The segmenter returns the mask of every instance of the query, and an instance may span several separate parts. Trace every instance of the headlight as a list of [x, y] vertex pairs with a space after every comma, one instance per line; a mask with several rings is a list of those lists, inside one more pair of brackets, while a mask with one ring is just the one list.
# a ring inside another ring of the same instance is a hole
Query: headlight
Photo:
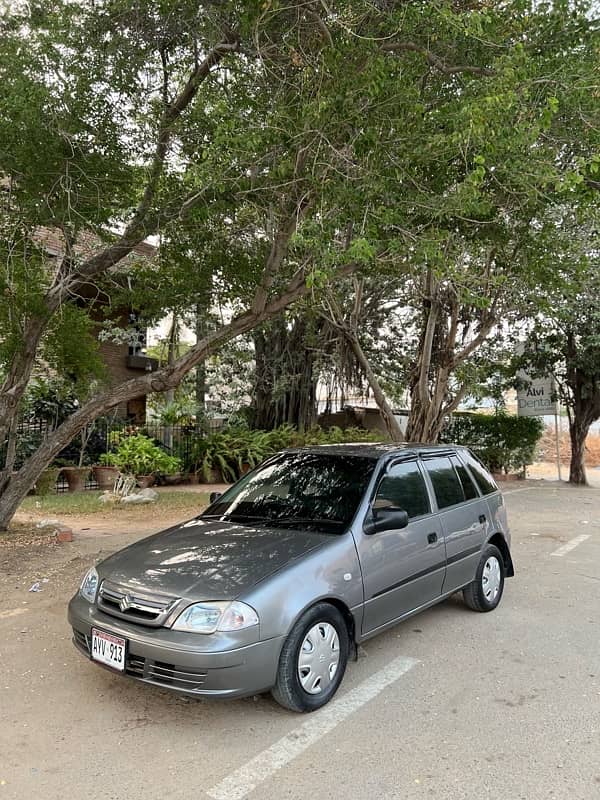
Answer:
[[239, 601], [233, 602], [221, 602], [199, 603], [190, 606], [181, 613], [173, 625], [173, 629], [205, 634], [211, 634], [218, 630], [226, 632], [239, 630], [259, 624], [258, 614], [249, 606]]
[[98, 573], [93, 566], [86, 574], [82, 582], [79, 590], [82, 597], [91, 603], [94, 603], [98, 587], [99, 579]]

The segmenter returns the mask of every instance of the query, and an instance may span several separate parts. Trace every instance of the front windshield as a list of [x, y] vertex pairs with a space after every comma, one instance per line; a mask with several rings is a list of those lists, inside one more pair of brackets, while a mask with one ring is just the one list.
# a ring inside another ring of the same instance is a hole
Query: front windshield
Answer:
[[220, 497], [203, 516], [215, 517], [233, 522], [266, 523], [273, 527], [304, 528], [331, 533], [342, 533], [351, 522], [377, 462], [371, 457], [301, 452], [284, 453], [243, 478]]

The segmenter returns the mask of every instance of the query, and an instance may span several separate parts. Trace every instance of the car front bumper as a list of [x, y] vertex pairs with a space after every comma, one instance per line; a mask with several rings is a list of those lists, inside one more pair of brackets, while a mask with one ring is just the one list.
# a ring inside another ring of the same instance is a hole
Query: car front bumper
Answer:
[[164, 628], [150, 628], [125, 622], [106, 614], [77, 595], [69, 603], [68, 618], [73, 631], [73, 643], [79, 651], [99, 666], [105, 666], [90, 658], [92, 627], [127, 639], [125, 671], [121, 673], [106, 667], [112, 672], [189, 696], [201, 697], [230, 698], [242, 697], [268, 691], [275, 683], [279, 657], [284, 637], [280, 637], [215, 651], [206, 649], [209, 636], [191, 635]]

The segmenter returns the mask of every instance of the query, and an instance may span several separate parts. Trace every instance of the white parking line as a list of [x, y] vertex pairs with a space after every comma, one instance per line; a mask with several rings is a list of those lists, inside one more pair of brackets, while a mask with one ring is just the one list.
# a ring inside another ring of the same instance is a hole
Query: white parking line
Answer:
[[561, 557], [565, 555], [571, 551], [579, 545], [591, 537], [589, 534], [581, 534], [560, 547], [549, 555], [559, 557]]
[[343, 696], [313, 714], [298, 728], [286, 735], [214, 786], [206, 793], [214, 800], [240, 800], [254, 790], [256, 786], [269, 778], [276, 772], [301, 754], [354, 712], [374, 698], [419, 662], [409, 657], [398, 657], [387, 666], [367, 679]]

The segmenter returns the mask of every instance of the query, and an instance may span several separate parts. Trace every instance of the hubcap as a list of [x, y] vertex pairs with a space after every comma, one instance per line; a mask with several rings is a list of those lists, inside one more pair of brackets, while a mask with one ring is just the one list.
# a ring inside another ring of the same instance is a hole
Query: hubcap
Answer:
[[497, 558], [492, 556], [485, 563], [482, 575], [482, 589], [487, 601], [491, 603], [495, 600], [499, 593], [501, 581], [501, 570], [499, 562]]
[[308, 631], [301, 646], [298, 659], [298, 675], [302, 688], [310, 694], [319, 694], [326, 690], [333, 680], [338, 668], [340, 655], [339, 637], [333, 625], [325, 622], [319, 622]]

